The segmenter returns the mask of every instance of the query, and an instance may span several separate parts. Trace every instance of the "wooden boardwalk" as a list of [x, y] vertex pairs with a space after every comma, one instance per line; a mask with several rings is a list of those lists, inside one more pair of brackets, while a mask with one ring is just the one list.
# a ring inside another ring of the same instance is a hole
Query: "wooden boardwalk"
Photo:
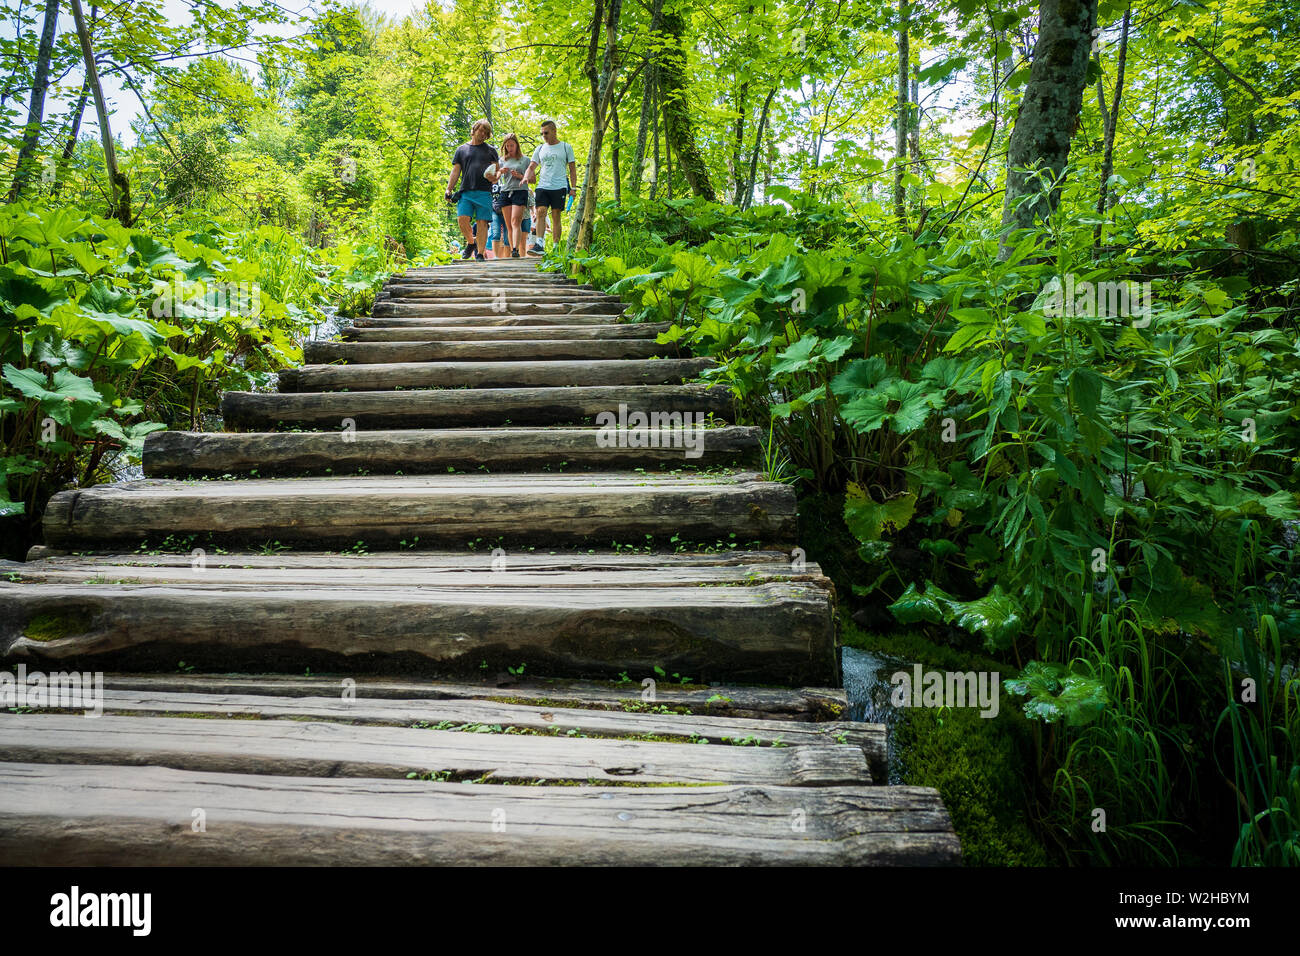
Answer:
[[[372, 311], [335, 342], [309, 343], [304, 366], [281, 373], [278, 393], [227, 393], [222, 400], [227, 433], [158, 432], [145, 442], [145, 480], [60, 493], [44, 514], [45, 546], [0, 571], [0, 668], [107, 674], [97, 718], [68, 706], [14, 707], [0, 714], [0, 863], [952, 864], [961, 853], [935, 791], [885, 785], [884, 727], [845, 721], [831, 587], [816, 565], [798, 558], [794, 491], [759, 474], [760, 432], [734, 425], [727, 391], [691, 383], [710, 364], [655, 342], [661, 327], [625, 324], [620, 300], [538, 270], [527, 260], [413, 269], [389, 281]], [[601, 413], [618, 414], [625, 429], [602, 428]]]

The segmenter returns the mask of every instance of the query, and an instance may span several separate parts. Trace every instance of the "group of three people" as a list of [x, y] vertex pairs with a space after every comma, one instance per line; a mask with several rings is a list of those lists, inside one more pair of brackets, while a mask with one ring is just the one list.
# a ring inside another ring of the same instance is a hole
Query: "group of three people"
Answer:
[[[513, 132], [503, 137], [500, 152], [486, 141], [493, 131], [489, 121], [481, 118], [471, 127], [471, 140], [456, 149], [445, 198], [452, 203], [458, 178], [462, 187], [456, 200], [459, 227], [465, 242], [462, 258], [485, 259], [489, 222], [492, 226], [493, 251], [497, 258], [525, 256], [525, 244], [531, 232], [531, 252], [541, 254], [548, 212], [554, 242], [561, 236], [561, 220], [567, 198], [576, 192], [576, 158], [572, 147], [558, 139], [556, 124], [548, 119], [539, 127], [544, 142], [535, 149], [530, 159], [524, 156], [517, 136]], [[528, 187], [536, 183], [535, 193]], [[536, 215], [529, 214], [535, 206]]]

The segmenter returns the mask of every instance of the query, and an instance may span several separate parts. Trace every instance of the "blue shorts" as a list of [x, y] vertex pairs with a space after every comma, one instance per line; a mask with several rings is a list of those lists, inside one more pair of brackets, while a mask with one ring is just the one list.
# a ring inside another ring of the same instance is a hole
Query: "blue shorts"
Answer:
[[491, 192], [487, 190], [463, 191], [457, 203], [457, 216], [469, 216], [480, 221], [489, 221], [493, 214], [491, 196]]
[[[502, 242], [510, 246], [510, 239], [503, 213], [498, 212], [493, 215], [488, 241], [492, 243]], [[526, 217], [521, 220], [521, 233], [528, 234], [532, 232], [531, 218]]]

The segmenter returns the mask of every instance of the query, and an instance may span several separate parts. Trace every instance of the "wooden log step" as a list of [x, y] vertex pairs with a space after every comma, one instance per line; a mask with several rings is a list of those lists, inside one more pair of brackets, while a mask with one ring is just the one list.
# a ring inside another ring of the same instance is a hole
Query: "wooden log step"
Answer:
[[[260, 777], [158, 768], [0, 763], [0, 859], [27, 865], [322, 865], [647, 865], [959, 865], [960, 847], [936, 790], [910, 787], [514, 787], [480, 787], [409, 780]], [[204, 811], [204, 832], [194, 832], [195, 808]]]
[[607, 326], [618, 321], [618, 317], [607, 315], [559, 315], [491, 313], [481, 309], [482, 314], [455, 316], [381, 316], [359, 317], [353, 320], [353, 328], [401, 328], [412, 327], [429, 328], [503, 327], [590, 326]]
[[727, 425], [720, 428], [630, 429], [620, 434], [596, 428], [533, 428], [308, 432], [216, 433], [170, 431], [153, 433], [146, 439], [142, 459], [146, 477], [222, 476], [255, 470], [260, 474], [345, 474], [352, 472], [419, 474], [455, 470], [521, 471], [568, 468], [575, 471], [645, 467], [670, 468], [690, 464], [700, 467], [737, 464], [757, 464], [761, 455], [761, 429]]
[[[849, 708], [844, 690], [837, 688], [784, 688], [738, 685], [705, 685], [665, 683], [652, 673], [617, 682], [602, 682], [566, 679], [519, 678], [506, 674], [472, 683], [430, 682], [357, 676], [351, 686], [357, 699], [482, 699], [522, 704], [637, 712], [666, 706], [671, 712], [803, 722], [841, 720]], [[338, 695], [341, 686], [339, 678], [308, 676], [109, 673], [104, 676], [104, 687], [110, 690], [265, 696], [312, 697]], [[641, 700], [643, 678], [656, 679], [654, 704]], [[879, 741], [883, 749], [884, 729], [881, 725]]]
[[509, 280], [497, 282], [488, 280], [481, 282], [438, 285], [405, 285], [385, 287], [380, 295], [384, 301], [405, 302], [444, 301], [454, 303], [462, 298], [490, 302], [497, 298], [507, 300], [521, 297], [529, 301], [552, 302], [586, 301], [622, 303], [622, 297], [591, 288], [559, 283], [515, 284]]
[[422, 540], [460, 542], [501, 538], [507, 543], [596, 541], [644, 542], [648, 535], [699, 541], [734, 540], [741, 546], [758, 539], [771, 544], [793, 543], [796, 535], [795, 494], [789, 485], [765, 481], [755, 473], [703, 477], [606, 472], [565, 474], [385, 476], [204, 481], [144, 480], [101, 485], [58, 493], [50, 499], [43, 517], [44, 544], [63, 550], [103, 549], [115, 542], [137, 546], [143, 537], [208, 533], [214, 542], [317, 542], [323, 546], [352, 544], [363, 539], [369, 547], [391, 546], [418, 534]]
[[615, 325], [561, 326], [427, 326], [347, 327], [340, 332], [345, 341], [370, 342], [425, 341], [431, 340], [450, 341], [586, 340], [653, 339], [670, 328], [668, 323], [628, 323]]
[[106, 676], [102, 708], [107, 713], [132, 716], [191, 715], [301, 721], [308, 720], [341, 722], [350, 724], [453, 729], [474, 734], [486, 728], [599, 738], [646, 739], [711, 746], [806, 747], [845, 746], [865, 755], [874, 781], [882, 784], [887, 778], [886, 727], [882, 724], [837, 720], [813, 721], [678, 713], [657, 688], [654, 701], [635, 700], [613, 708], [567, 707], [550, 698], [533, 704], [517, 697], [500, 700], [450, 696], [409, 698], [365, 697], [365, 677], [332, 679], [319, 696], [226, 693], [207, 689], [180, 691], [112, 687], [112, 676]]
[[371, 315], [384, 317], [407, 316], [411, 317], [470, 316], [490, 314], [569, 316], [581, 315], [616, 316], [624, 313], [626, 305], [620, 301], [591, 301], [586, 298], [556, 299], [549, 296], [526, 296], [508, 297], [503, 301], [496, 301], [486, 295], [479, 300], [466, 299], [453, 302], [441, 301], [382, 301], [374, 304]]
[[631, 339], [521, 340], [438, 341], [437, 331], [431, 331], [423, 341], [363, 343], [314, 341], [306, 343], [303, 349], [304, 361], [309, 364], [327, 364], [337, 362], [364, 364], [458, 361], [517, 361], [642, 359], [675, 355], [679, 351], [674, 344], [658, 345], [654, 338]]
[[502, 286], [510, 289], [535, 291], [560, 290], [605, 294], [603, 290], [589, 284], [580, 284], [568, 279], [549, 276], [517, 274], [494, 281], [491, 277], [480, 280], [470, 280], [463, 277], [451, 277], [393, 281], [383, 286], [379, 294], [397, 297], [408, 293], [417, 295], [434, 294], [439, 290], [477, 289], [480, 295], [486, 285]]
[[0, 715], [0, 762], [169, 767], [180, 770], [284, 776], [405, 778], [408, 773], [439, 775], [439, 779], [488, 783], [688, 784], [730, 784], [798, 786], [872, 785], [872, 778], [863, 752], [846, 746], [763, 747], [714, 745], [701, 747], [677, 743], [445, 731], [315, 722], [100, 716], [89, 723], [85, 716], [43, 713], [36, 715]]
[[201, 564], [187, 552], [166, 564], [139, 564], [132, 555], [91, 555], [22, 562], [0, 561], [0, 570], [10, 583], [113, 584], [177, 584], [199, 588], [236, 590], [308, 586], [355, 588], [366, 584], [378, 587], [575, 588], [722, 586], [747, 586], [777, 581], [791, 581], [831, 586], [817, 565], [795, 569], [790, 562], [736, 565], [711, 565], [603, 568], [575, 560], [576, 569], [558, 570], [524, 563], [528, 553], [494, 555], [486, 551], [443, 555], [442, 560], [407, 561], [395, 567], [381, 555], [338, 555], [339, 564], [299, 560], [295, 553], [267, 556], [251, 554], [222, 555], [203, 551]]
[[629, 412], [700, 413], [729, 421], [734, 415], [734, 397], [725, 387], [690, 384], [673, 386], [608, 386], [278, 393], [224, 392], [221, 411], [227, 428], [254, 428], [297, 427], [342, 429], [344, 419], [352, 419], [358, 429], [422, 428], [574, 423], [590, 422], [603, 412], [616, 412], [624, 404]]
[[678, 384], [694, 379], [716, 364], [711, 358], [585, 361], [575, 360], [555, 360], [544, 362], [510, 361], [407, 362], [378, 365], [309, 365], [281, 371], [277, 380], [280, 392], [361, 391], [399, 389], [641, 385]]
[[498, 669], [525, 665], [536, 674], [611, 678], [622, 672], [683, 674], [694, 679], [799, 685], [836, 682], [838, 670], [832, 607], [825, 587], [778, 581], [744, 587], [568, 588], [317, 586], [219, 588], [207, 586], [201, 570], [194, 585], [0, 584], [0, 651], [8, 659], [52, 666], [87, 665], [153, 669], [185, 661], [204, 670], [250, 669], [299, 672], [305, 666], [321, 670], [461, 674], [475, 672], [484, 661]]

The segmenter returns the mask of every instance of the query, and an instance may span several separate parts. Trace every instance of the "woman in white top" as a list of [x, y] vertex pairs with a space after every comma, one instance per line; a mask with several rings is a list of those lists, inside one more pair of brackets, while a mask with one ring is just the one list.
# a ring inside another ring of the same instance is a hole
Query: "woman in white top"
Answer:
[[505, 221], [513, 258], [521, 257], [523, 248], [521, 225], [528, 206], [528, 188], [525, 180], [529, 170], [530, 162], [523, 154], [516, 134], [510, 132], [503, 140], [498, 163], [484, 175], [500, 185], [501, 211]]

